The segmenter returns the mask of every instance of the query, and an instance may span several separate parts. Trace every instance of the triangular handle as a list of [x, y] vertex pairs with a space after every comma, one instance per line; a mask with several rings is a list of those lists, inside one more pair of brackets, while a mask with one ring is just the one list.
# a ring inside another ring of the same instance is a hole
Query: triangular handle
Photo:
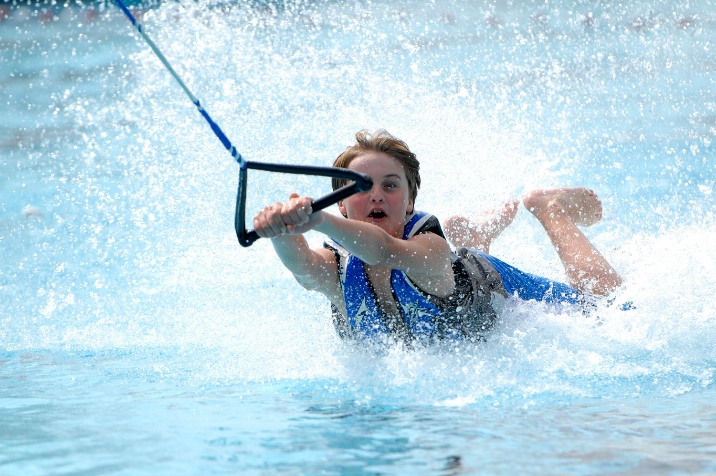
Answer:
[[245, 214], [247, 179], [247, 170], [251, 169], [299, 175], [311, 175], [345, 179], [353, 182], [314, 201], [312, 207], [313, 212], [321, 210], [359, 192], [369, 190], [373, 185], [373, 181], [368, 175], [342, 168], [278, 164], [246, 161], [246, 166], [240, 169], [235, 215], [235, 229], [239, 243], [244, 247], [248, 247], [261, 237], [254, 231], [245, 229]]

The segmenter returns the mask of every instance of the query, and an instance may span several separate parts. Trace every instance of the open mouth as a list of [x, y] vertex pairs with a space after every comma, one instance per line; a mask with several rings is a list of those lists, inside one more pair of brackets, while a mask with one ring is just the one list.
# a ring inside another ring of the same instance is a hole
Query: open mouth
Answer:
[[387, 215], [381, 210], [375, 210], [370, 212], [369, 217], [375, 219], [381, 219], [386, 217]]

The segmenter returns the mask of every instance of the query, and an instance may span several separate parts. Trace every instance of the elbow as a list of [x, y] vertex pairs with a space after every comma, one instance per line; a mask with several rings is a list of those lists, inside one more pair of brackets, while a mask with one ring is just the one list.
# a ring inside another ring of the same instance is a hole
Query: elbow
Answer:
[[361, 260], [367, 265], [372, 266], [390, 266], [390, 259], [391, 255], [384, 253], [369, 254], [367, 257]]
[[305, 289], [309, 291], [316, 291], [319, 287], [319, 283], [316, 279], [309, 275], [301, 275], [293, 274], [294, 278], [298, 283], [300, 285]]
[[392, 244], [392, 238], [389, 238], [381, 244], [371, 247], [366, 247], [366, 252], [359, 258], [366, 264], [370, 266], [391, 266], [395, 260], [396, 255], [396, 251], [394, 251]]

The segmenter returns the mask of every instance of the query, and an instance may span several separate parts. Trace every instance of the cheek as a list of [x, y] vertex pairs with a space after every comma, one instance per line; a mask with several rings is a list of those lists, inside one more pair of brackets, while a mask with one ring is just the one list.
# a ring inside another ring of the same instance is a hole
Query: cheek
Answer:
[[395, 206], [403, 207], [404, 206], [410, 209], [410, 200], [408, 195], [406, 194], [401, 194], [403, 193], [397, 194], [396, 192], [391, 198], [391, 203]]
[[344, 208], [348, 211], [350, 210], [354, 210], [360, 207], [362, 202], [359, 196], [355, 195], [344, 200], [343, 203]]
[[355, 197], [351, 197], [347, 199], [344, 199], [343, 204], [345, 208], [349, 209], [354, 207], [355, 203]]

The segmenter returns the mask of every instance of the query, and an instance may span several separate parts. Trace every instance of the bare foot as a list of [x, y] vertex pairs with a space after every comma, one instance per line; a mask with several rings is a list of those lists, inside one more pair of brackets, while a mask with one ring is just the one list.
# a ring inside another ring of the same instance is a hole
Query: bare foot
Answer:
[[526, 208], [542, 222], [559, 214], [565, 216], [576, 225], [586, 227], [593, 225], [602, 219], [602, 203], [592, 190], [582, 187], [573, 187], [530, 191], [524, 198], [523, 202]]
[[459, 216], [452, 216], [447, 219], [444, 224], [447, 237], [456, 247], [471, 247], [488, 253], [491, 242], [498, 237], [506, 227], [512, 223], [519, 207], [519, 200], [514, 199], [501, 206], [489, 211], [484, 212], [482, 215], [471, 220], [465, 217]]

